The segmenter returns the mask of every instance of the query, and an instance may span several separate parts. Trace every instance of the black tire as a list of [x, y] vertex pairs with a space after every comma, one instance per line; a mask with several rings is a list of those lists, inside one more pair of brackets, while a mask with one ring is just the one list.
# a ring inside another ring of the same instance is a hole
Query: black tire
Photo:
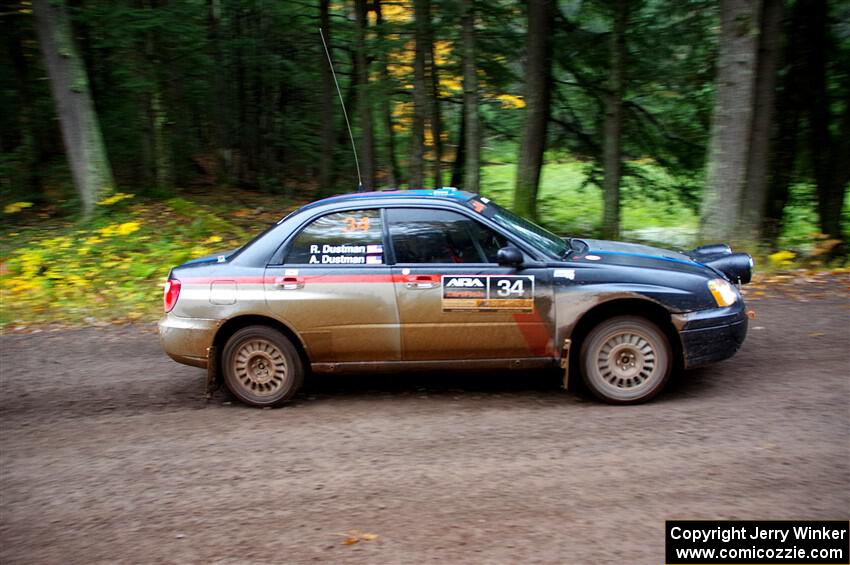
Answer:
[[304, 366], [296, 348], [287, 337], [271, 327], [263, 326], [249, 326], [235, 332], [228, 340], [223, 350], [221, 362], [225, 385], [232, 394], [246, 404], [260, 407], [277, 406], [291, 399], [302, 386], [304, 377]]
[[580, 364], [583, 380], [592, 393], [603, 401], [614, 404], [634, 404], [644, 402], [654, 397], [664, 388], [670, 377], [673, 366], [672, 350], [665, 334], [657, 325], [647, 319], [636, 316], [620, 316], [604, 320], [592, 330], [582, 342], [580, 357]]

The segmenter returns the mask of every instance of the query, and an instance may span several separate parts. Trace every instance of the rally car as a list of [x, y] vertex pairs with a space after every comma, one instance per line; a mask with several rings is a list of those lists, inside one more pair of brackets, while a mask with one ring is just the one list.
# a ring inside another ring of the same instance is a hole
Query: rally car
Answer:
[[566, 376], [578, 370], [590, 391], [605, 402], [624, 404], [646, 401], [662, 391], [672, 372], [728, 358], [740, 348], [747, 332], [747, 317], [739, 286], [751, 280], [753, 258], [719, 243], [680, 253], [641, 245], [590, 239], [562, 238], [476, 194], [450, 189], [358, 193], [332, 197], [309, 204], [290, 214], [238, 250], [194, 260], [171, 270], [164, 291], [165, 314], [159, 325], [162, 347], [177, 362], [208, 369], [209, 384], [221, 380], [238, 399], [253, 406], [281, 405], [297, 393], [306, 373], [399, 371], [413, 369], [524, 369], [562, 367]]

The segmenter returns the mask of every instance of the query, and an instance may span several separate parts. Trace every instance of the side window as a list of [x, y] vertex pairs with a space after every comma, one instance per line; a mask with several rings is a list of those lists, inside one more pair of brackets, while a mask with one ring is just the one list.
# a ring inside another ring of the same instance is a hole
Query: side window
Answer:
[[286, 264], [334, 265], [380, 265], [385, 263], [383, 249], [383, 235], [380, 211], [375, 209], [340, 212], [326, 215], [315, 220], [304, 228], [296, 237], [291, 245], [285, 261]]
[[397, 263], [495, 263], [497, 250], [507, 244], [504, 238], [475, 221], [455, 212], [427, 209], [388, 209], [389, 230]]
[[479, 223], [471, 220], [469, 220], [474, 239], [478, 242], [480, 247], [486, 258], [486, 262], [491, 263], [496, 263], [498, 250], [509, 245], [508, 241], [504, 237]]

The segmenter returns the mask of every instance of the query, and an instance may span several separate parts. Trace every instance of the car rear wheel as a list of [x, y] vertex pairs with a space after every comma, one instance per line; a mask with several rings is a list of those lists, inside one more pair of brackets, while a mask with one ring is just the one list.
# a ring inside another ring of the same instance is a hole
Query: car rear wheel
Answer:
[[633, 316], [620, 316], [603, 321], [591, 331], [583, 342], [581, 350], [581, 366], [584, 382], [597, 397], [609, 403], [622, 404], [640, 403], [649, 400], [661, 391], [669, 379], [672, 367], [672, 354], [668, 339], [658, 326], [644, 318]]
[[234, 333], [227, 342], [222, 353], [222, 367], [225, 383], [231, 393], [248, 405], [264, 407], [278, 405], [292, 398], [300, 388], [303, 382], [304, 372], [303, 364], [297, 350], [285, 336], [275, 329], [264, 326], [249, 326]]

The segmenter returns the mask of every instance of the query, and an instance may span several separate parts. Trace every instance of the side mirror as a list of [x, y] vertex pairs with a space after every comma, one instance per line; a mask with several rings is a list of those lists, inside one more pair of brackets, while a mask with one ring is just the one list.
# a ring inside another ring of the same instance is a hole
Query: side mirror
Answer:
[[501, 266], [517, 268], [523, 264], [523, 255], [521, 251], [515, 247], [504, 247], [498, 250], [497, 255], [497, 263]]

